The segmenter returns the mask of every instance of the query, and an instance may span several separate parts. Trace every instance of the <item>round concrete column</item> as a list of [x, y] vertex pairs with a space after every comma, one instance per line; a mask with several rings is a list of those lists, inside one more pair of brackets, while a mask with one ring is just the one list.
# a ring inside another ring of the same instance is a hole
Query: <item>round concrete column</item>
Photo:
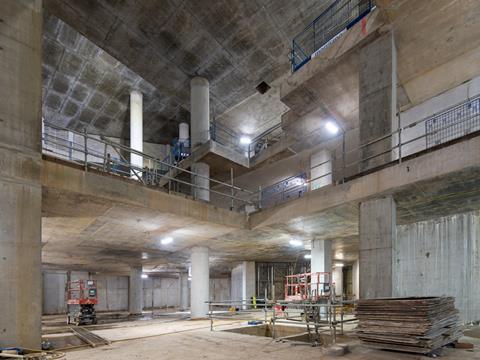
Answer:
[[196, 163], [192, 165], [191, 170], [194, 174], [191, 175], [191, 183], [199, 187], [192, 186], [192, 194], [194, 199], [198, 200], [209, 201], [210, 199], [210, 194], [209, 190], [210, 185], [209, 180], [209, 165], [205, 163]]
[[191, 300], [191, 318], [194, 319], [203, 318], [207, 317], [209, 307], [206, 302], [209, 301], [209, 249], [206, 247], [193, 247], [191, 250], [191, 292], [190, 296]]
[[142, 314], [143, 306], [143, 281], [141, 276], [142, 274], [142, 266], [136, 266], [135, 267], [131, 267], [130, 271], [129, 286], [129, 310], [130, 314]]
[[[139, 152], [143, 152], [143, 96], [139, 91], [133, 90], [130, 94], [130, 148]], [[130, 160], [132, 165], [139, 168], [143, 168], [143, 158], [140, 156], [135, 154], [131, 154], [131, 158]]]
[[188, 290], [189, 292], [188, 281], [188, 273], [180, 273], [179, 277], [180, 287], [180, 310], [183, 311], [187, 310], [189, 306], [189, 297]]
[[190, 139], [189, 132], [189, 127], [188, 123], [184, 123], [184, 122], [179, 124], [179, 142], [184, 143], [182, 144], [188, 143]]
[[210, 124], [209, 119], [210, 114], [209, 103], [209, 83], [207, 79], [200, 77], [194, 77], [191, 81], [191, 147], [194, 149], [208, 141], [210, 138], [209, 128]]

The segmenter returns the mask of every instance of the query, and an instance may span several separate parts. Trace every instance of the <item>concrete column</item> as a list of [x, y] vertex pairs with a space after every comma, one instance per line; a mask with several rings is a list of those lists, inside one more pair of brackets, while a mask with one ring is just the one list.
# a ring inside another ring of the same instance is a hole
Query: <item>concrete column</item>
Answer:
[[199, 176], [192, 174], [191, 179], [191, 183], [198, 186], [202, 188], [192, 187], [192, 194], [194, 199], [206, 201], [208, 202], [210, 199], [210, 194], [209, 190], [210, 184], [208, 178], [210, 174], [209, 169], [210, 171], [209, 165], [205, 163], [196, 163], [192, 165], [191, 170], [194, 173], [201, 176]]
[[322, 187], [327, 185], [332, 184], [332, 170], [331, 151], [323, 149], [311, 155], [310, 161], [310, 165], [311, 169], [310, 179], [314, 179], [311, 183], [311, 190], [315, 190]]
[[[331, 254], [332, 248], [331, 240], [313, 240], [311, 244], [311, 273], [322, 272], [332, 272], [332, 258]], [[316, 282], [312, 281], [312, 291]], [[322, 283], [324, 279], [320, 279]], [[318, 291], [322, 291], [321, 287]]]
[[[255, 296], [256, 290], [256, 285], [255, 281], [256, 279], [255, 262], [251, 261], [244, 261], [232, 269], [231, 274], [231, 300], [238, 301], [246, 301], [246, 303], [249, 303], [252, 297]], [[241, 307], [245, 309], [249, 307], [245, 305]], [[237, 304], [236, 306], [238, 307], [241, 305]]]
[[343, 294], [343, 267], [337, 266], [336, 265], [333, 269], [332, 274], [332, 280], [335, 284], [335, 291], [336, 295], [339, 295]]
[[189, 305], [189, 294], [188, 277], [188, 273], [184, 272], [186, 273], [180, 273], [179, 278], [180, 286], [180, 309], [181, 311], [185, 311], [188, 309]]
[[210, 138], [209, 128], [210, 124], [209, 118], [210, 114], [209, 103], [209, 83], [207, 79], [200, 77], [194, 77], [191, 81], [191, 142], [192, 150], [208, 141]]
[[[143, 152], [143, 94], [136, 90], [132, 90], [130, 94], [130, 148], [139, 152]], [[132, 165], [143, 169], [143, 157], [135, 154], [131, 154], [131, 158], [130, 160]], [[135, 178], [137, 177], [132, 174]]]
[[40, 348], [41, 338], [42, 284], [41, 265], [41, 187], [40, 183], [41, 167], [41, 121], [42, 7], [41, 0], [5, 0], [0, 2], [0, 165], [0, 347], [15, 347]]
[[[396, 69], [396, 53], [393, 32], [388, 32], [365, 46], [360, 50], [359, 83], [359, 108], [360, 130], [360, 144], [366, 144], [391, 132], [396, 126], [397, 86]], [[387, 138], [367, 146], [361, 150], [362, 159], [387, 151], [386, 154], [364, 161], [360, 165], [360, 170], [366, 170], [390, 162], [392, 158], [392, 152], [388, 151], [392, 146], [392, 137]]]
[[179, 142], [184, 144], [184, 145], [188, 147], [190, 142], [189, 127], [188, 123], [183, 122], [179, 124]]
[[207, 317], [209, 307], [206, 302], [209, 301], [209, 249], [206, 247], [202, 247], [198, 246], [191, 249], [191, 291], [190, 295], [191, 299], [191, 318], [194, 319], [203, 318]]
[[359, 289], [359, 260], [356, 260], [353, 265], [352, 272], [352, 284], [354, 296], [355, 299], [359, 299], [360, 290]]
[[396, 206], [393, 197], [389, 196], [384, 198], [374, 199], [366, 201], [360, 204], [359, 229], [360, 238], [359, 243], [359, 280], [360, 298], [370, 298], [391, 297], [393, 293], [392, 278], [393, 245], [396, 238]]
[[142, 314], [143, 306], [143, 280], [141, 276], [142, 274], [142, 266], [135, 266], [130, 268], [129, 287], [129, 310], [130, 314]]

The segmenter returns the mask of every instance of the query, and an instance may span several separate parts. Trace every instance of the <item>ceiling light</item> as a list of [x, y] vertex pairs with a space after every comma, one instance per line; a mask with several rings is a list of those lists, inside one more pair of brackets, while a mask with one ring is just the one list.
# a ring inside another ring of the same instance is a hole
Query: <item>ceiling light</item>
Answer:
[[333, 266], [338, 267], [344, 267], [344, 263], [335, 263], [335, 265]]
[[148, 275], [146, 274], [142, 274], [141, 277], [143, 279], [147, 279], [148, 277]]
[[289, 241], [289, 244], [292, 246], [297, 246], [295, 247], [303, 245], [303, 242], [299, 240], [293, 239]]
[[328, 121], [325, 125], [325, 127], [330, 133], [334, 135], [338, 133], [339, 129], [338, 125], [336, 124], [332, 121]]
[[173, 238], [171, 237], [166, 237], [161, 240], [161, 244], [165, 245], [170, 243], [173, 242]]
[[247, 145], [251, 144], [251, 138], [246, 136], [242, 136], [240, 139], [240, 144], [245, 145]]
[[311, 259], [311, 254], [305, 254], [304, 257], [306, 259]]

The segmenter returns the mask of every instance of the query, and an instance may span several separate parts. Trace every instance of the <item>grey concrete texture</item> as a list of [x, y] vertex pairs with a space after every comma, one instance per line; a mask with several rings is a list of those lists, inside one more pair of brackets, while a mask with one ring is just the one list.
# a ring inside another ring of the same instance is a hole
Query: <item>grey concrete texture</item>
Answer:
[[392, 275], [393, 259], [393, 249], [396, 239], [396, 223], [397, 219], [395, 202], [392, 196], [388, 196], [384, 198], [377, 198], [360, 203], [359, 216], [359, 279], [360, 299], [384, 298], [393, 296], [393, 279]]
[[45, 121], [79, 131], [86, 130], [90, 133], [129, 139], [129, 95], [131, 90], [137, 90], [143, 93], [144, 123], [146, 128], [144, 132], [145, 141], [160, 143], [169, 143], [173, 138], [178, 136], [177, 124], [183, 121], [189, 122], [189, 113], [185, 111], [175, 99], [166, 97], [152, 85], [68, 25], [46, 11], [44, 17], [42, 82], [43, 92], [43, 106], [42, 113]]
[[41, 1], [37, 0], [19, 2], [14, 0], [7, 0], [0, 3], [0, 120], [1, 127], [0, 136], [0, 279], [0, 347], [18, 346], [38, 348], [41, 340], [41, 274], [39, 270], [41, 265], [41, 190], [40, 181], [41, 169], [40, 138], [41, 118], [41, 42], [42, 10]]
[[[145, 132], [151, 141], [168, 142], [176, 133], [176, 123], [189, 120], [189, 79], [195, 75], [205, 76], [211, 83], [211, 116], [219, 115], [256, 92], [255, 87], [262, 81], [270, 83], [288, 72], [290, 67], [288, 57], [291, 39], [328, 6], [332, 0], [319, 3], [312, 0], [304, 0], [299, 2], [262, 0], [234, 1], [187, 1], [171, 0], [164, 2], [131, 2], [99, 0], [94, 3], [65, 0], [45, 0], [45, 7], [51, 15], [46, 23], [45, 55], [44, 79], [52, 93], [45, 96], [45, 102], [52, 110], [48, 115], [52, 117], [58, 115], [58, 122], [76, 128], [86, 126], [80, 119], [79, 109], [72, 105], [67, 109], [66, 104], [73, 95], [66, 78], [54, 74], [60, 71], [66, 72], [71, 79], [80, 78], [90, 87], [90, 92], [101, 91], [114, 101], [111, 111], [107, 111], [108, 98], [102, 101], [103, 107], [95, 110], [94, 120], [87, 121], [93, 131], [103, 132], [108, 130], [108, 135], [119, 136], [125, 120], [122, 116], [122, 106], [126, 103], [122, 89], [126, 83], [117, 73], [125, 66], [155, 88], [146, 90], [147, 95], [153, 95], [150, 120], [146, 123]], [[94, 61], [102, 54], [108, 58], [107, 64], [102, 61]], [[76, 92], [75, 97], [83, 98], [81, 87]], [[78, 57], [79, 52], [86, 55], [87, 62]], [[59, 18], [72, 27], [60, 23], [55, 17]], [[66, 117], [74, 113], [67, 123]], [[160, 98], [154, 96], [158, 91]]]
[[[330, 185], [307, 194], [302, 198], [250, 215], [248, 223], [245, 215], [142, 187], [133, 182], [103, 176], [48, 161], [44, 163], [43, 186], [43, 261], [51, 266], [74, 267], [103, 271], [110, 269], [126, 272], [128, 264], [142, 263], [145, 269], [159, 271], [184, 271], [188, 265], [188, 248], [197, 245], [204, 245], [212, 249], [210, 260], [212, 272], [228, 273], [233, 264], [246, 259], [258, 261], [292, 261], [309, 249], [291, 247], [288, 243], [291, 238], [302, 239], [307, 246], [312, 239], [333, 239], [334, 259], [354, 261], [358, 253], [358, 203], [373, 197], [392, 194], [397, 202], [397, 224], [405, 224], [455, 213], [478, 209], [480, 202], [480, 190], [478, 182], [480, 138], [473, 138], [418, 157], [343, 184]], [[161, 245], [160, 240], [167, 235], [176, 238], [173, 244]], [[461, 158], [457, 157], [458, 152], [465, 155]]]
[[463, 321], [467, 323], [480, 321], [480, 308], [478, 299], [480, 298], [480, 251], [480, 213], [476, 211], [464, 213], [411, 224], [397, 226], [397, 237], [394, 243], [393, 262], [393, 296], [439, 296], [446, 295], [455, 297], [455, 304]]

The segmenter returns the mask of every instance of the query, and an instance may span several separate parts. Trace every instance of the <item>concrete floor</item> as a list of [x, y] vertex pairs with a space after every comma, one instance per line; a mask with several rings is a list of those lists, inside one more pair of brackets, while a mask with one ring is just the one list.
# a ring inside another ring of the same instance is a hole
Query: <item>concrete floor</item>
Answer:
[[[217, 331], [211, 332], [209, 320], [199, 320], [195, 321], [155, 319], [156, 320], [124, 322], [111, 328], [94, 332], [112, 341], [112, 345], [95, 348], [86, 348], [68, 352], [67, 359], [158, 359], [162, 358], [173, 359], [185, 359], [193, 357], [205, 359], [262, 359], [269, 358], [290, 360], [297, 357], [331, 359], [336, 358], [327, 354], [327, 349], [320, 347], [314, 348], [304, 343], [292, 342], [278, 342], [266, 337], [253, 336], [221, 331], [221, 329], [230, 329], [240, 325], [239, 321], [220, 320], [216, 321]], [[359, 344], [359, 342], [352, 337], [348, 342], [352, 351], [343, 358], [350, 359], [361, 359], [370, 360], [391, 359], [395, 360], [424, 359], [423, 356], [367, 349]], [[475, 350], [444, 349], [442, 359], [480, 359], [480, 338], [469, 337], [462, 340], [474, 343]], [[475, 337], [476, 331], [468, 333]]]

